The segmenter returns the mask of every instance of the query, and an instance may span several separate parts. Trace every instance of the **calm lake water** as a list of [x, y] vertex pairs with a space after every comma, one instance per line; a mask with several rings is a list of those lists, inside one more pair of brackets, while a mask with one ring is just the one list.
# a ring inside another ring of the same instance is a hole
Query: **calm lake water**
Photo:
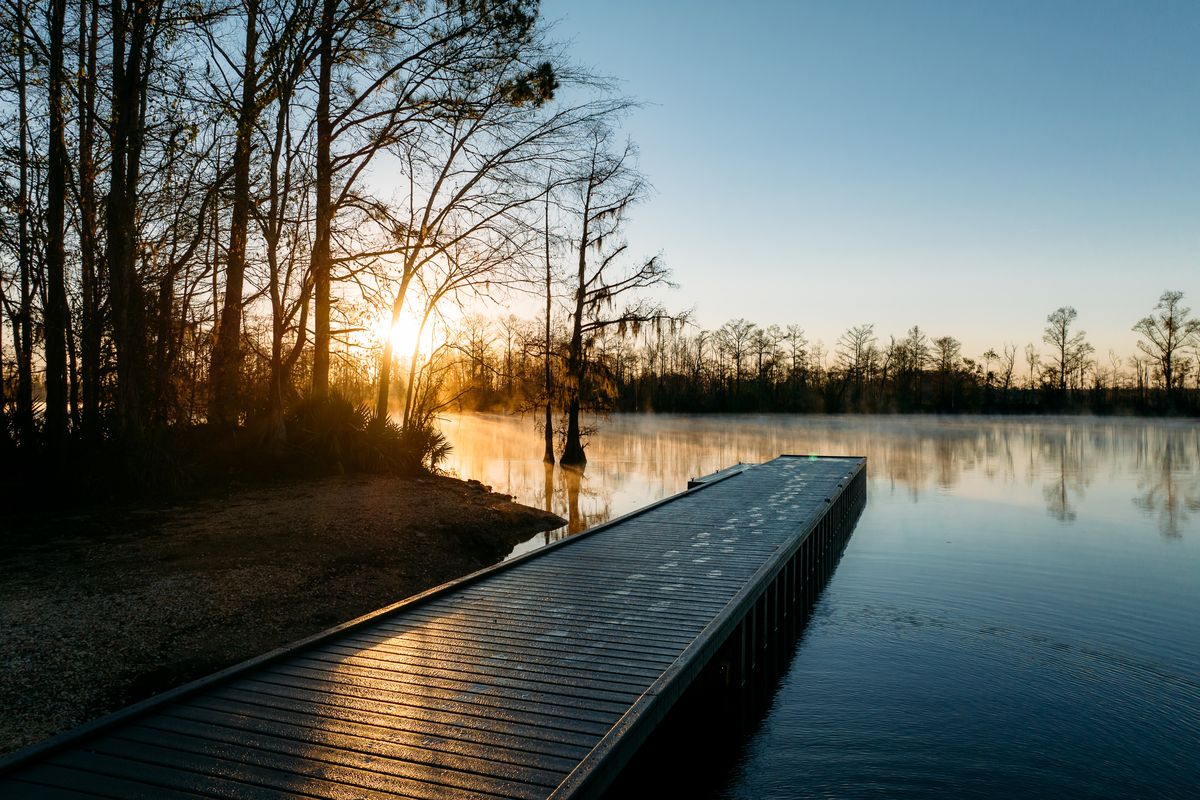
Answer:
[[[729, 761], [703, 766], [705, 794], [729, 798], [873, 797], [1200, 797], [1200, 424], [1141, 420], [657, 415], [617, 416], [599, 422], [584, 477], [543, 468], [541, 440], [529, 418], [453, 416], [442, 426], [454, 447], [450, 469], [570, 519], [573, 532], [684, 489], [687, 479], [740, 461], [757, 462], [785, 452], [868, 456], [868, 505], [763, 717], [731, 746]], [[518, 552], [566, 534], [563, 530], [525, 543]]]

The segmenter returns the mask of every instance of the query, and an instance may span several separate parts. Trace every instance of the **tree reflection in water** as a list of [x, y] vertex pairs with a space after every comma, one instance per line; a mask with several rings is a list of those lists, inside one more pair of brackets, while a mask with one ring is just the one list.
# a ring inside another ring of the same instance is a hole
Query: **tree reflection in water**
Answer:
[[1134, 505], [1155, 520], [1162, 535], [1168, 538], [1180, 538], [1192, 514], [1200, 511], [1200, 474], [1196, 471], [1198, 455], [1195, 436], [1190, 438], [1183, 437], [1157, 438], [1147, 443], [1145, 465], [1137, 484], [1139, 492], [1133, 499]]
[[1043, 495], [1048, 513], [1060, 522], [1073, 522], [1077, 518], [1076, 499], [1082, 500], [1090, 481], [1087, 469], [1086, 446], [1085, 439], [1078, 430], [1070, 427], [1043, 432], [1040, 441], [1044, 471], [1050, 476], [1043, 486]]
[[455, 415], [444, 420], [443, 428], [454, 447], [447, 465], [454, 474], [478, 479], [528, 504], [551, 510], [570, 521], [567, 527], [540, 538], [550, 542], [684, 489], [688, 479], [740, 462], [764, 461], [782, 453], [867, 455], [871, 492], [903, 493], [915, 504], [940, 493], [967, 491], [982, 498], [1037, 507], [1068, 526], [1077, 523], [1085, 509], [1119, 512], [1118, 503], [1131, 504], [1166, 537], [1183, 537], [1200, 509], [1200, 429], [1194, 422], [1133, 419], [868, 416], [790, 416], [616, 415], [600, 422], [589, 447], [586, 473], [546, 466], [541, 460], [541, 441], [530, 418], [489, 415]]

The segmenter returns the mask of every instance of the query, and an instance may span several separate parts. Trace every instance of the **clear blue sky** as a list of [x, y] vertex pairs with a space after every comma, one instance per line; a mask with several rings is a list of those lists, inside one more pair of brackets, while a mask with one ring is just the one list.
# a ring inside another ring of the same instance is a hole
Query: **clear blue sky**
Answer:
[[970, 356], [1005, 342], [1038, 342], [1047, 312], [1073, 304], [1099, 355], [1132, 353], [1136, 336], [1128, 330], [1166, 288], [1183, 290], [1190, 306], [1200, 312], [1200, 2], [859, 1], [714, 3], [619, 0], [543, 0], [542, 10], [578, 61], [620, 81], [624, 92], [647, 103], [624, 126], [641, 147], [642, 165], [656, 191], [628, 229], [634, 251], [663, 252], [682, 287], [667, 296], [676, 307], [695, 307], [698, 324], [711, 328], [734, 316], [762, 323], [799, 323], [828, 346], [849, 325], [873, 321], [882, 339], [918, 323], [934, 335], [958, 335]]

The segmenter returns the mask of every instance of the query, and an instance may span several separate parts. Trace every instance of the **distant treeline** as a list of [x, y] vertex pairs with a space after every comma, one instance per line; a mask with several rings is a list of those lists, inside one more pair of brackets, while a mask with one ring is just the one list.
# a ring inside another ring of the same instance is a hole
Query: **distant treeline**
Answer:
[[[870, 323], [849, 328], [830, 347], [809, 340], [801, 326], [761, 326], [743, 319], [731, 320], [714, 331], [662, 326], [655, 329], [609, 333], [593, 341], [588, 353], [595, 365], [584, 395], [594, 410], [685, 412], [906, 413], [1067, 413], [1200, 414], [1200, 324], [1182, 304], [1182, 293], [1164, 292], [1153, 312], [1132, 326], [1140, 335], [1137, 353], [1099, 357], [1075, 324], [1076, 310], [1064, 306], [1050, 314], [1037, 344], [1005, 344], [976, 355], [966, 355], [955, 336], [931, 336], [916, 325], [900, 336], [880, 337]], [[454, 378], [443, 383], [463, 407], [485, 410], [516, 409], [537, 405], [542, 382], [540, 360], [529, 355], [537, 351], [540, 322], [509, 317], [498, 321], [469, 318], [455, 334]]]

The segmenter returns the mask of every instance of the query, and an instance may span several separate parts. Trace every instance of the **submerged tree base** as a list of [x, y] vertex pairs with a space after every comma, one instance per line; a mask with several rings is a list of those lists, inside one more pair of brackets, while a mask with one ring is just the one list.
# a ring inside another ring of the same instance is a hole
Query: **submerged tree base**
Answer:
[[559, 462], [560, 466], [567, 468], [572, 468], [578, 470], [582, 470], [586, 466], [587, 460], [585, 455], [581, 449], [565, 451]]

